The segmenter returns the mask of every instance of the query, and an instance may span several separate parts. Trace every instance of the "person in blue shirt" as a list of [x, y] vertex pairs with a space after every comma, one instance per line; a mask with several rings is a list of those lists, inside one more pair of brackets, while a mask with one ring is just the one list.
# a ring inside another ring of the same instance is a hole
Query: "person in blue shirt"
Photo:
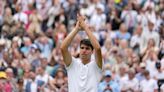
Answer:
[[128, 31], [126, 26], [123, 22], [120, 26], [119, 30], [117, 31], [116, 32], [116, 37], [121, 40], [125, 39], [125, 40], [129, 41], [131, 37], [131, 35]]
[[120, 88], [118, 84], [116, 84], [118, 83], [113, 80], [112, 81], [112, 77], [111, 79], [112, 75], [110, 71], [111, 70], [107, 70], [105, 72], [104, 79], [103, 79], [101, 83], [100, 81], [100, 84], [98, 86], [98, 92], [120, 92]]

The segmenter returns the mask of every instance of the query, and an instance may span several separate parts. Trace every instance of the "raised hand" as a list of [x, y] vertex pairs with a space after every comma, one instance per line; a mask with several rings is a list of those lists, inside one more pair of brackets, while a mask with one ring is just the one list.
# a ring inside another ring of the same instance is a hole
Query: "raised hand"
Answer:
[[85, 25], [85, 21], [86, 17], [79, 14], [77, 14], [77, 20], [79, 21], [81, 29], [82, 27], [83, 29]]
[[77, 20], [75, 28], [76, 27], [78, 29], [80, 29], [80, 22], [78, 21]]

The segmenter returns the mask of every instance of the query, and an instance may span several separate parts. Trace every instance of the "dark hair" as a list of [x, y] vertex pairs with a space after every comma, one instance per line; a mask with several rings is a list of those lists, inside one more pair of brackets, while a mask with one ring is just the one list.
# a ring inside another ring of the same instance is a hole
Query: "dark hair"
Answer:
[[150, 74], [148, 70], [145, 70], [143, 73], [144, 76], [148, 76]]
[[161, 67], [161, 63], [160, 62], [156, 62], [155, 67], [158, 69], [162, 68]]
[[93, 47], [89, 39], [82, 39], [80, 42], [80, 46], [83, 44], [87, 46], [91, 47], [92, 51], [93, 49]]

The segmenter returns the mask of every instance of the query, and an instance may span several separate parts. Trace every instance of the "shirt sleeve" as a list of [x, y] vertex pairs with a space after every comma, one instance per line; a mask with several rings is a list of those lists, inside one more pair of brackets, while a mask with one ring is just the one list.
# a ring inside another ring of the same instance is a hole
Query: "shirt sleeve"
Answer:
[[70, 65], [69, 66], [65, 66], [68, 71], [71, 67], [72, 68], [76, 66], [77, 59], [73, 57], [72, 56], [72, 60]]
[[158, 89], [157, 81], [155, 79], [154, 82], [154, 89]]

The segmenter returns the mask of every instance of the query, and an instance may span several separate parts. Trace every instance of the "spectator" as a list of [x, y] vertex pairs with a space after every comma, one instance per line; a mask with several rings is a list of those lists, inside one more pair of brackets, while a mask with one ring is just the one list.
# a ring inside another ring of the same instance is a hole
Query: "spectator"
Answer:
[[[147, 66], [146, 67], [146, 68], [150, 73], [150, 75], [152, 78], [157, 70], [155, 67], [155, 64], [158, 60], [157, 56], [154, 50], [151, 49], [149, 50], [148, 51], [143, 58], [143, 62], [145, 62]], [[150, 72], [150, 71], [151, 71], [152, 72]]]
[[121, 20], [123, 20], [129, 33], [131, 33], [132, 34], [134, 30], [133, 30], [135, 26], [137, 23], [137, 12], [136, 11], [132, 9], [132, 3], [130, 0], [127, 5], [125, 7], [121, 14]]
[[158, 92], [161, 88], [161, 87], [164, 83], [164, 71], [162, 71], [161, 64], [160, 62], [156, 62], [156, 65], [157, 71], [154, 77], [157, 81], [158, 83]]
[[66, 78], [64, 70], [62, 68], [58, 68], [57, 72], [56, 73], [55, 78], [51, 81], [50, 82], [50, 87], [51, 87], [53, 91], [58, 92], [63, 92], [61, 90], [65, 89], [65, 87], [67, 84], [65, 82], [65, 76]]
[[28, 54], [30, 50], [30, 46], [32, 45], [32, 42], [30, 38], [29, 37], [25, 37], [24, 36], [23, 41], [24, 46], [22, 47], [20, 48], [22, 49], [20, 49], [22, 53], [26, 56], [28, 55], [26, 54]]
[[52, 27], [52, 26], [55, 21], [54, 22], [55, 18], [59, 17], [59, 16], [62, 11], [62, 9], [61, 11], [62, 7], [60, 1], [61, 0], [52, 0], [52, 6], [48, 11], [48, 17], [49, 15], [47, 25], [48, 27]]
[[17, 84], [18, 88], [18, 92], [24, 92], [26, 90], [23, 88], [23, 84], [24, 82], [22, 78], [20, 80], [19, 78]]
[[6, 7], [4, 13], [3, 17], [4, 15], [4, 17], [2, 29], [2, 34], [0, 35], [6, 38], [7, 37], [10, 37], [8, 36], [12, 34], [11, 29], [13, 23], [13, 19], [12, 12], [10, 7]]
[[5, 72], [4, 71], [0, 71], [0, 89], [1, 87], [0, 91], [4, 92], [2, 91], [7, 92], [11, 92], [12, 90], [12, 88], [10, 82], [7, 82], [7, 76]]
[[133, 34], [131, 38], [130, 45], [132, 47], [135, 52], [139, 54], [140, 50], [140, 48], [141, 36], [143, 29], [141, 25], [137, 25], [139, 26], [136, 26], [135, 32]]
[[53, 34], [53, 37], [55, 41], [56, 45], [59, 44], [61, 44], [62, 40], [63, 41], [67, 34], [66, 32], [67, 32], [66, 28], [64, 24], [60, 24], [59, 22], [58, 26], [57, 24]]
[[40, 89], [38, 85], [40, 85], [36, 83], [38, 82], [35, 82], [36, 75], [35, 72], [31, 71], [30, 70], [30, 74], [29, 72], [30, 76], [29, 74], [30, 78], [27, 82], [25, 86], [25, 92], [36, 92], [41, 90], [41, 87]]
[[146, 71], [146, 64], [143, 62], [141, 62], [139, 66], [138, 72], [135, 77], [137, 78], [138, 81], [139, 79], [139, 84], [144, 78], [145, 80], [144, 73], [145, 69]]
[[94, 15], [91, 16], [90, 23], [91, 25], [96, 27], [94, 28], [97, 30], [98, 30], [103, 26], [105, 25], [106, 19], [106, 15], [102, 12], [104, 12], [104, 6], [101, 4], [97, 4], [96, 7], [96, 12], [92, 14]]
[[120, 89], [118, 84], [113, 80], [112, 79], [112, 75], [110, 71], [111, 70], [105, 70], [105, 74], [103, 79], [102, 82], [101, 81], [98, 87], [98, 92], [120, 92]]
[[45, 35], [40, 36], [38, 39], [36, 39], [34, 43], [36, 44], [41, 51], [41, 54], [48, 59], [51, 53], [51, 52], [53, 45], [53, 40]]
[[29, 15], [29, 22], [30, 22], [27, 32], [30, 36], [34, 38], [36, 34], [40, 33], [41, 31], [42, 33], [41, 27], [41, 23], [43, 20], [41, 16], [37, 11], [36, 9], [33, 9], [32, 13]]
[[139, 90], [139, 81], [138, 81], [136, 77], [135, 79], [135, 71], [132, 67], [130, 70], [129, 68], [128, 75], [128, 79], [124, 81], [126, 86], [122, 91], [126, 92], [130, 91], [134, 92], [138, 92]]
[[157, 82], [157, 81], [150, 77], [149, 73], [150, 72], [146, 70], [144, 73], [145, 79], [141, 81], [140, 86], [140, 90], [143, 92], [147, 91], [150, 92], [158, 92], [157, 89], [158, 89]]
[[45, 72], [45, 68], [41, 67], [39, 67], [36, 69], [36, 73], [39, 75], [36, 75], [36, 79], [35, 80], [39, 87], [42, 88], [46, 88], [48, 83], [50, 83], [48, 82], [52, 80], [52, 77]]
[[143, 50], [143, 48], [144, 48], [149, 44], [147, 44], [149, 39], [151, 38], [154, 39], [155, 43], [155, 47], [156, 45], [158, 48], [160, 40], [159, 36], [159, 32], [158, 34], [153, 28], [154, 28], [154, 22], [152, 20], [148, 20], [148, 26], [146, 26], [143, 30], [141, 37], [140, 49], [141, 51], [140, 52], [144, 51]]
[[18, 4], [17, 3], [15, 7], [16, 11], [16, 14], [14, 14], [13, 18], [15, 22], [20, 22], [24, 24], [22, 25], [26, 25], [28, 22], [28, 17], [22, 10], [22, 6]]
[[11, 68], [7, 68], [5, 71], [7, 76], [7, 79], [11, 81], [9, 82], [13, 91], [15, 92], [18, 91], [16, 77], [14, 75], [13, 70]]
[[131, 33], [127, 32], [127, 28], [123, 22], [120, 26], [119, 31], [116, 32], [116, 37], [121, 40], [123, 39], [128, 40], [130, 40], [131, 35], [129, 34]]
[[156, 46], [155, 45], [155, 40], [152, 38], [151, 38], [148, 40], [147, 47], [143, 48], [143, 52], [142, 50], [141, 55], [145, 55], [145, 53], [151, 49], [152, 50], [156, 53], [157, 56], [159, 52], [159, 48]]

